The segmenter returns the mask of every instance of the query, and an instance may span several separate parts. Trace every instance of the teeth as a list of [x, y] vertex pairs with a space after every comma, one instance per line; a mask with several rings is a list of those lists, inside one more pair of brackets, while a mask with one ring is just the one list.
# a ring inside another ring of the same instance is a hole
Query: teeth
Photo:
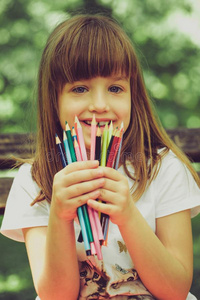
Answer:
[[[98, 126], [101, 126], [99, 127], [104, 126], [106, 125], [107, 123], [109, 126], [111, 121], [107, 122], [109, 121], [105, 122], [101, 121], [103, 122], [98, 122]], [[90, 125], [91, 125], [92, 121], [84, 121], [85, 124]]]
[[91, 125], [92, 121], [84, 121], [86, 124]]
[[101, 126], [105, 126], [107, 122], [98, 122], [98, 125]]
[[[101, 126], [105, 126], [107, 123], [109, 125], [111, 121], [108, 122], [107, 120], [107, 122], [103, 121], [102, 122], [98, 122], [98, 124], [101, 128]], [[85, 121], [83, 122], [87, 124], [87, 125], [91, 125], [92, 121]]]

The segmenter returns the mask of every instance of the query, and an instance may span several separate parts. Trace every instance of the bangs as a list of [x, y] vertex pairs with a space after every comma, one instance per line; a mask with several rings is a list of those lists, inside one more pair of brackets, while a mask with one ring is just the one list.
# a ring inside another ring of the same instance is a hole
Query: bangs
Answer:
[[63, 85], [67, 83], [99, 76], [106, 77], [115, 74], [122, 74], [127, 77], [130, 77], [133, 71], [135, 63], [135, 58], [131, 43], [121, 30], [121, 28], [112, 20], [105, 19], [102, 17], [88, 17], [77, 26], [77, 21], [68, 28], [63, 35], [55, 52], [54, 62], [52, 65], [51, 74], [54, 74], [53, 79], [55, 85], [58, 86]]

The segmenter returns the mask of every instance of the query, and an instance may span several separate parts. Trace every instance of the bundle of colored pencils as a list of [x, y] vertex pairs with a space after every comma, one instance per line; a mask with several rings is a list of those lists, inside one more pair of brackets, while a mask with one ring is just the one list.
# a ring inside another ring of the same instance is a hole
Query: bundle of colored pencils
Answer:
[[[123, 122], [120, 129], [117, 128], [113, 131], [113, 125], [111, 120], [109, 127], [107, 123], [102, 133], [99, 125], [96, 121], [94, 114], [91, 125], [91, 136], [90, 159], [93, 160], [99, 160], [101, 166], [106, 166], [118, 169], [123, 135]], [[83, 241], [85, 250], [87, 256], [93, 255], [97, 255], [98, 259], [102, 260], [101, 245], [107, 245], [108, 232], [109, 220], [109, 216], [104, 214], [99, 214], [98, 212], [86, 205], [83, 206], [79, 207], [77, 211], [79, 221], [81, 228], [81, 233], [79, 237], [79, 241]], [[80, 123], [77, 117], [75, 117], [74, 127], [70, 128], [68, 123], [66, 121], [66, 127], [63, 133], [63, 138], [64, 152], [63, 149], [62, 144], [57, 134], [56, 135], [56, 143], [63, 167], [64, 167], [73, 162], [87, 160], [87, 154], [85, 146], [82, 128]]]

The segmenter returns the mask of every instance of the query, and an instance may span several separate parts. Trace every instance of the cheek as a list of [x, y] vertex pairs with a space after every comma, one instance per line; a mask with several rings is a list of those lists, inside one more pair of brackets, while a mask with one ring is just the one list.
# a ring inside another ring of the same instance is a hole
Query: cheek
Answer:
[[130, 119], [131, 115], [130, 117], [130, 112], [128, 112], [126, 117], [124, 121], [124, 131], [126, 131], [130, 123]]
[[80, 106], [75, 104], [71, 102], [64, 102], [66, 103], [61, 102], [59, 106], [59, 117], [62, 128], [65, 129], [65, 122], [67, 121], [71, 129], [74, 126], [75, 116], [79, 114], [79, 108]]
[[126, 130], [128, 127], [130, 122], [131, 114], [131, 104], [128, 103], [126, 106], [125, 104], [121, 106], [122, 107], [118, 110], [118, 114], [119, 118], [123, 121], [124, 126], [124, 130]]

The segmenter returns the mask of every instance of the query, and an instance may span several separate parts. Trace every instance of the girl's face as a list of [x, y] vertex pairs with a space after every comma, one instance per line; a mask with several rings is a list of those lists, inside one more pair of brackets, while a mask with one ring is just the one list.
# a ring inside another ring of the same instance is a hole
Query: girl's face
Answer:
[[67, 121], [71, 129], [74, 125], [75, 116], [77, 116], [81, 124], [84, 136], [85, 144], [87, 149], [90, 149], [91, 123], [93, 115], [94, 113], [97, 123], [98, 121], [103, 133], [106, 122], [110, 123], [112, 120], [114, 130], [117, 126], [119, 129], [123, 121], [124, 133], [128, 127], [130, 121], [131, 107], [131, 99], [130, 82], [129, 78], [124, 77], [120, 75], [114, 75], [107, 77], [97, 77], [90, 79], [85, 79], [71, 83], [67, 83], [64, 87], [58, 98], [59, 113], [59, 117], [62, 128], [65, 129], [65, 121]]

